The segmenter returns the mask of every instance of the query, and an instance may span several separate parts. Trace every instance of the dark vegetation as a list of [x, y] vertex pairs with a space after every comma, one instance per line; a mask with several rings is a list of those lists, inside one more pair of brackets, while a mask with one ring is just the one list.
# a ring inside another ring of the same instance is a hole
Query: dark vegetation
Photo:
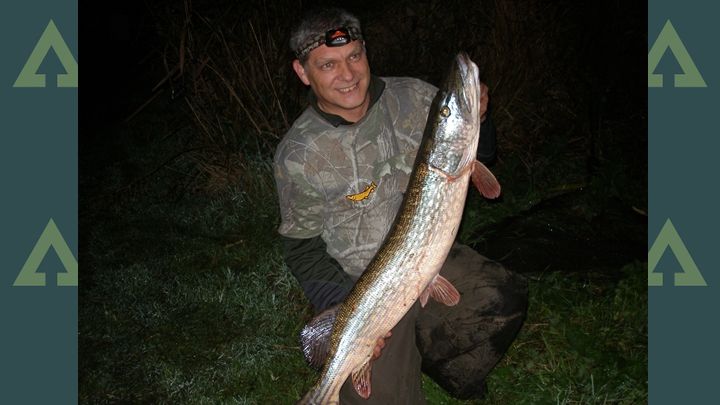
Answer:
[[[80, 403], [291, 403], [306, 390], [316, 374], [303, 363], [295, 336], [311, 313], [300, 289], [284, 267], [277, 240], [278, 211], [270, 164], [274, 147], [305, 104], [305, 90], [289, 67], [288, 30], [306, 2], [221, 1], [188, 1], [126, 5], [114, 15], [90, 21], [80, 7], [82, 38], [110, 33], [96, 48], [98, 57], [84, 56], [89, 78], [81, 90], [80, 313]], [[459, 50], [470, 52], [490, 89], [493, 118], [498, 128], [499, 158], [492, 168], [503, 186], [503, 197], [495, 203], [470, 195], [459, 239], [526, 274], [530, 281], [531, 306], [524, 329], [490, 379], [487, 404], [647, 403], [647, 327], [646, 260], [647, 160], [646, 93], [643, 75], [646, 47], [646, 7], [616, 2], [494, 2], [444, 1], [347, 2], [342, 5], [357, 13], [362, 21], [374, 74], [413, 76], [438, 84], [452, 56]], [[453, 400], [426, 378], [430, 403], [465, 403]]]

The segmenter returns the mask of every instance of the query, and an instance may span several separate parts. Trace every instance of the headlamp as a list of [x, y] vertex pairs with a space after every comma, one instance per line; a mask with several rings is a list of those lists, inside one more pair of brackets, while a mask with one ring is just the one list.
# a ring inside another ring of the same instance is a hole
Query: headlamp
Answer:
[[310, 42], [295, 52], [296, 58], [301, 59], [314, 49], [324, 44], [329, 47], [336, 47], [343, 46], [354, 40], [362, 39], [362, 35], [359, 29], [354, 27], [339, 27], [327, 31], [323, 34], [317, 36]]

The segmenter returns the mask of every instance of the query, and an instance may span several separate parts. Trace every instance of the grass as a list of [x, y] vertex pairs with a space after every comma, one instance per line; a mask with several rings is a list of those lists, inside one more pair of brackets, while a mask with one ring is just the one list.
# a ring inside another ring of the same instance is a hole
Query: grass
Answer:
[[547, 403], [570, 404], [633, 404], [647, 402], [646, 386], [647, 376], [647, 302], [645, 294], [645, 279], [646, 269], [642, 263], [632, 263], [622, 269], [624, 278], [617, 283], [607, 280], [600, 274], [573, 276], [557, 273], [551, 273], [530, 283], [531, 304], [528, 318], [520, 336], [490, 381], [490, 403], [535, 404]]
[[[294, 403], [309, 386], [317, 374], [304, 364], [297, 342], [298, 330], [310, 316], [308, 305], [295, 280], [284, 267], [276, 236], [277, 204], [268, 161], [259, 160], [250, 168], [256, 180], [212, 197], [197, 195], [172, 203], [142, 191], [131, 192], [112, 204], [91, 212], [84, 219], [93, 223], [86, 240], [80, 311], [80, 403], [224, 403], [257, 404]], [[621, 277], [610, 278], [602, 274], [534, 274], [530, 281], [530, 310], [522, 332], [489, 379], [488, 404], [630, 404], [647, 402], [647, 301], [644, 263], [630, 263], [622, 269]], [[425, 386], [430, 404], [473, 404], [452, 399], [426, 377]], [[478, 215], [477, 209], [469, 209], [467, 216]]]
[[[299, 393], [312, 376], [300, 356], [296, 336], [307, 310], [304, 299], [296, 284], [284, 267], [274, 239], [273, 203], [266, 204], [266, 199], [275, 198], [269, 184], [258, 181], [253, 190], [235, 190], [218, 198], [188, 201], [170, 208], [164, 203], [135, 207], [132, 201], [112, 207], [119, 219], [117, 223], [107, 222], [92, 230], [85, 265], [93, 269], [81, 294], [82, 306], [80, 327], [81, 355], [81, 403], [139, 402], [144, 403], [266, 403], [287, 402]], [[278, 398], [278, 383], [283, 385], [285, 400]], [[267, 179], [267, 166], [258, 166], [257, 170]]]

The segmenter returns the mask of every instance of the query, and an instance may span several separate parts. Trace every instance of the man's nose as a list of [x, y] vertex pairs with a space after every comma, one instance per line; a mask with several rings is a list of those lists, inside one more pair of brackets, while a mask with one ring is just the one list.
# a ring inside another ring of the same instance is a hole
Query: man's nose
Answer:
[[354, 78], [354, 74], [351, 67], [347, 62], [342, 62], [344, 63], [340, 63], [339, 74], [340, 78], [345, 81], [350, 81]]

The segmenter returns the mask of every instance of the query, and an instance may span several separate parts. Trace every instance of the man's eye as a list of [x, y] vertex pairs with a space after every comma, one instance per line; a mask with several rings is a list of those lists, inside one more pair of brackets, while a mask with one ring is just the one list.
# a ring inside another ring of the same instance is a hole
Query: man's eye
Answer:
[[333, 65], [331, 62], [329, 62], [322, 65], [321, 64], [321, 69], [324, 70], [328, 70], [332, 69]]
[[359, 60], [360, 56], [360, 54], [358, 53], [354, 54], [353, 53], [350, 57], [350, 60], [355, 61]]

